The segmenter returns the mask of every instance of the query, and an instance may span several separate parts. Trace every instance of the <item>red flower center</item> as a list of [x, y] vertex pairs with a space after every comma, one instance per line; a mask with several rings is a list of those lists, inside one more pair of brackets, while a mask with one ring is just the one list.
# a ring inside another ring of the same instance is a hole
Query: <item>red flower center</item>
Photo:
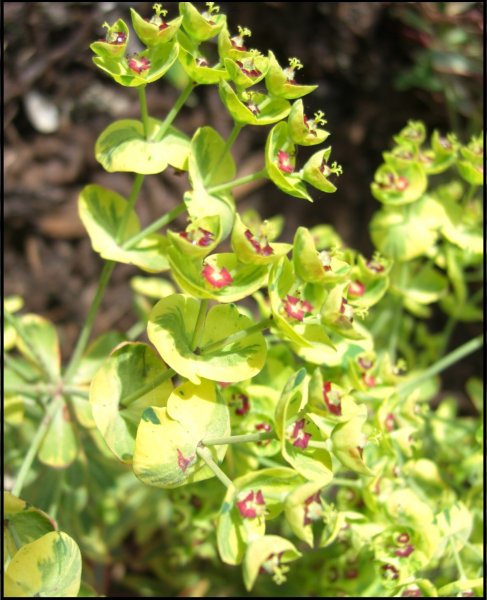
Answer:
[[240, 500], [237, 500], [236, 505], [240, 513], [243, 518], [254, 518], [262, 516], [265, 511], [265, 501], [261, 490], [256, 491], [258, 492], [251, 491], [242, 498], [243, 494], [239, 494]]
[[244, 235], [253, 247], [257, 254], [264, 256], [268, 256], [273, 254], [274, 252], [272, 248], [269, 244], [265, 236], [262, 237], [260, 241], [255, 237], [250, 230], [246, 230]]
[[290, 157], [290, 153], [280, 150], [277, 154], [278, 164], [278, 168], [282, 171], [286, 173], [293, 173], [295, 167], [291, 164]]
[[325, 403], [330, 413], [337, 416], [341, 416], [341, 403], [340, 394], [336, 391], [331, 391], [331, 382], [324, 382], [323, 387], [323, 395]]
[[138, 74], [140, 74], [150, 69], [150, 61], [145, 57], [133, 57], [128, 60], [128, 65], [130, 69]]
[[286, 313], [289, 317], [293, 318], [299, 321], [303, 321], [305, 314], [312, 313], [313, 307], [309, 302], [300, 300], [296, 297], [287, 294], [286, 300], [284, 300], [284, 309]]
[[205, 264], [202, 271], [202, 275], [211, 286], [219, 289], [223, 288], [229, 285], [233, 282], [233, 278], [225, 267], [221, 269], [214, 268], [209, 264]]

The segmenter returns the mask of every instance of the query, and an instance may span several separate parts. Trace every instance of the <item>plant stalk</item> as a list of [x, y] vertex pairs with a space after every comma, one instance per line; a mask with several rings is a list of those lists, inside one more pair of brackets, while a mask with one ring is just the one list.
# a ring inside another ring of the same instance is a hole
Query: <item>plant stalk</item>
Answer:
[[145, 176], [140, 174], [136, 174], [132, 189], [128, 200], [126, 208], [117, 229], [116, 240], [117, 244], [121, 244], [124, 233], [129, 219], [133, 210], [143, 183]]
[[258, 179], [267, 178], [267, 171], [265, 168], [257, 172], [234, 180], [208, 188], [207, 192], [211, 194], [223, 192], [238, 186], [258, 180]]
[[58, 393], [53, 399], [48, 407], [44, 416], [40, 423], [25, 457], [16, 478], [15, 483], [12, 489], [12, 495], [19, 497], [25, 482], [26, 477], [30, 469], [34, 459], [51, 424], [53, 418], [63, 403], [63, 397]]
[[207, 448], [201, 447], [197, 447], [196, 450], [197, 455], [202, 459], [221, 482], [225, 487], [229, 488], [233, 488], [234, 484], [220, 468], [213, 459], [212, 455]]
[[146, 89], [145, 91], [146, 85], [137, 86], [137, 90], [139, 98], [140, 109], [141, 115], [141, 119], [143, 124], [144, 132], [144, 136], [147, 141], [149, 138], [149, 118], [147, 106]]
[[256, 433], [214, 438], [207, 439], [202, 441], [203, 446], [209, 446], [222, 445], [242, 443], [255, 442], [272, 439], [276, 439], [277, 435], [273, 430], [268, 432], [262, 432]]
[[484, 343], [484, 335], [480, 335], [470, 340], [447, 355], [421, 373], [420, 375], [411, 380], [405, 382], [399, 386], [399, 392], [401, 396], [405, 396], [424, 381], [448, 368], [452, 365], [466, 357], [482, 347]]
[[225, 338], [216, 341], [202, 348], [200, 353], [202, 355], [215, 352], [225, 347], [236, 343], [248, 337], [253, 334], [270, 327], [273, 322], [273, 318], [270, 317], [258, 323], [235, 333]]
[[158, 134], [158, 140], [161, 140], [164, 136], [181, 109], [186, 102], [189, 97], [196, 86], [194, 82], [190, 81], [186, 87], [184, 88], [176, 102], [168, 113]]
[[217, 167], [219, 166], [226, 155], [231, 149], [243, 126], [244, 125], [239, 123], [235, 123], [229, 137], [226, 141], [225, 145], [218, 159], [215, 163], [213, 167], [206, 175], [204, 182], [205, 186], [209, 182]]
[[174, 220], [187, 209], [184, 202], [183, 202], [158, 219], [150, 225], [123, 243], [122, 248], [125, 250], [129, 250], [138, 244], [141, 240], [165, 226]]

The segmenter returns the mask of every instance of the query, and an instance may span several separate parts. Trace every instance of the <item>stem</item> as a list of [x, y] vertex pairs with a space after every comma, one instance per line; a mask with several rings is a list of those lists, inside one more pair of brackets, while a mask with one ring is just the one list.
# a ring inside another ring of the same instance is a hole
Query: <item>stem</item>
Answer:
[[194, 82], [190, 81], [185, 88], [181, 93], [178, 99], [171, 109], [167, 115], [165, 120], [159, 132], [158, 137], [158, 141], [162, 140], [168, 129], [176, 117], [180, 110], [186, 102], [193, 90], [196, 86]]
[[424, 371], [418, 376], [411, 380], [405, 382], [399, 386], [399, 392], [401, 396], [405, 396], [413, 389], [419, 386], [422, 382], [439, 373], [445, 370], [449, 367], [482, 347], [484, 342], [483, 335], [480, 335], [470, 340], [447, 355]]
[[137, 339], [144, 331], [146, 327], [147, 324], [141, 321], [138, 321], [140, 322], [136, 322], [127, 332], [126, 335], [128, 339], [132, 341]]
[[269, 327], [272, 325], [273, 321], [272, 317], [265, 319], [259, 323], [237, 332], [227, 337], [214, 342], [202, 348], [200, 354], [204, 355], [210, 353], [217, 351], [225, 347], [236, 343], [248, 337], [253, 334]]
[[209, 181], [217, 168], [221, 165], [222, 160], [231, 149], [238, 135], [243, 127], [243, 124], [238, 123], [234, 123], [234, 125], [230, 135], [226, 142], [224, 147], [218, 159], [215, 163], [213, 167], [206, 175], [204, 182], [205, 186]]
[[57, 395], [48, 407], [44, 416], [33, 438], [27, 454], [25, 456], [17, 476], [11, 493], [19, 498], [27, 475], [34, 459], [48, 430], [53, 418], [63, 403], [63, 399], [61, 395]]
[[99, 280], [97, 289], [86, 319], [81, 331], [76, 347], [66, 370], [64, 378], [65, 382], [70, 382], [77, 370], [83, 353], [87, 345], [96, 316], [102, 299], [115, 265], [115, 261], [107, 261], [104, 266]]
[[207, 440], [203, 440], [202, 443], [205, 446], [209, 446], [222, 445], [242, 443], [253, 442], [258, 442], [263, 440], [276, 439], [277, 435], [274, 431], [267, 432], [263, 432], [223, 437], [215, 438], [211, 438]]
[[3, 357], [5, 366], [9, 368], [18, 375], [24, 381], [28, 383], [37, 379], [36, 375], [31, 372], [25, 371], [25, 365], [12, 357], [8, 353], [4, 353]]
[[[401, 294], [395, 301], [395, 305], [393, 309], [392, 320], [392, 329], [389, 342], [389, 351], [392, 363], [395, 363], [396, 359], [398, 339], [402, 322], [403, 308], [403, 304], [404, 300]], [[404, 289], [406, 284], [407, 268], [407, 264], [403, 262], [400, 266], [398, 286], [400, 290]]]
[[312, 448], [329, 450], [330, 446], [329, 442], [325, 441], [312, 441], [312, 440], [308, 442], [308, 447]]
[[20, 320], [14, 317], [8, 312], [4, 310], [4, 317], [9, 324], [13, 327], [27, 348], [29, 352], [35, 360], [37, 364], [41, 369], [44, 375], [49, 381], [53, 381], [49, 370], [49, 366], [42, 354], [38, 352], [36, 347], [32, 343]]
[[203, 299], [201, 301], [198, 315], [196, 325], [194, 330], [190, 348], [194, 351], [199, 345], [203, 331], [204, 323], [205, 325], [207, 311], [209, 300]]
[[116, 236], [116, 240], [117, 244], [121, 244], [124, 232], [125, 232], [126, 226], [133, 210], [145, 176], [140, 174], [136, 174], [132, 189], [123, 215], [121, 220], [118, 226]]
[[231, 189], [237, 186], [241, 185], [260, 179], [267, 177], [267, 171], [264, 167], [262, 170], [252, 174], [233, 180], [232, 181], [214, 186], [207, 189], [207, 192], [211, 194], [217, 193]]
[[451, 547], [453, 556], [459, 575], [460, 580], [464, 580], [467, 579], [461, 558], [459, 553], [457, 549], [456, 548], [454, 540], [451, 537], [449, 541]]
[[478, 186], [476, 185], [470, 184], [466, 194], [463, 202], [465, 207], [466, 207], [474, 196], [478, 188]]
[[[8, 385], [4, 386], [4, 393], [13, 394], [20, 394], [36, 398], [40, 395], [47, 395], [51, 396], [60, 391], [58, 385], [35, 384], [37, 385]], [[65, 386], [61, 391], [85, 398], [88, 398], [88, 391], [74, 386]]]
[[201, 447], [197, 447], [196, 452], [201, 459], [202, 459], [221, 482], [225, 487], [229, 488], [233, 488], [234, 484], [220, 468], [213, 459], [209, 450], [205, 448]]
[[147, 141], [149, 138], [149, 117], [147, 107], [147, 102], [146, 95], [145, 91], [146, 85], [142, 85], [137, 87], [137, 91], [138, 93], [140, 106], [141, 116], [142, 121], [144, 130], [144, 136]]
[[168, 369], [158, 376], [142, 387], [138, 389], [128, 396], [124, 397], [123, 400], [124, 405], [129, 405], [133, 402], [139, 398], [152, 391], [157, 387], [168, 379], [169, 379], [177, 373], [172, 369]]
[[362, 488], [362, 482], [359, 480], [355, 480], [343, 478], [340, 478], [334, 477], [330, 483], [330, 485], [340, 485], [358, 488]]
[[123, 250], [130, 250], [135, 246], [143, 239], [147, 236], [155, 232], [161, 228], [167, 225], [175, 219], [186, 210], [186, 204], [183, 202], [134, 236], [124, 242], [122, 246]]

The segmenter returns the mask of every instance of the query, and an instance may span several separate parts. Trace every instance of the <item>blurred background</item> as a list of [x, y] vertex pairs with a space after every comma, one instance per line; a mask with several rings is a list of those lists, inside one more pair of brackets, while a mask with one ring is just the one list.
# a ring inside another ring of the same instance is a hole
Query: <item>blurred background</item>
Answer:
[[[368, 188], [384, 151], [390, 147], [392, 137], [411, 119], [422, 119], [430, 130], [455, 131], [463, 142], [482, 124], [483, 2], [422, 3], [400, 2], [220, 2], [234, 34], [239, 24], [253, 30], [249, 45], [265, 53], [271, 48], [282, 64], [295, 55], [305, 66], [298, 74], [298, 82], [319, 84], [318, 90], [305, 100], [306, 113], [324, 110], [333, 159], [342, 164], [344, 171], [335, 194], [314, 193], [315, 203], [285, 197], [268, 182], [237, 189], [240, 209], [255, 207], [265, 217], [283, 213], [287, 222], [283, 237], [290, 241], [298, 225], [332, 224], [347, 244], [369, 255], [372, 250], [366, 225], [378, 206]], [[119, 16], [130, 23], [129, 7], [134, 5], [142, 16], [151, 16], [151, 2], [5, 2], [4, 7], [4, 90], [5, 294], [21, 294], [28, 310], [52, 319], [60, 331], [64, 355], [68, 356], [90, 303], [103, 262], [93, 251], [77, 214], [77, 196], [84, 185], [96, 182], [128, 196], [133, 175], [124, 173], [106, 174], [94, 158], [94, 142], [108, 123], [120, 118], [139, 118], [137, 91], [119, 86], [93, 65], [89, 43], [104, 36], [103, 22], [113, 23]], [[138, 270], [128, 265], [118, 265], [97, 319], [95, 334], [111, 328], [125, 330], [133, 324], [132, 299], [128, 281]], [[218, 98], [217, 89], [200, 86], [180, 114], [175, 124], [190, 135], [198, 127], [209, 123], [225, 136], [231, 131], [231, 123]], [[143, 226], [176, 205], [187, 187], [186, 179], [169, 172], [146, 178], [138, 208]], [[263, 145], [269, 128], [246, 127], [233, 148], [241, 176], [259, 169], [263, 162]], [[182, 83], [180, 73], [175, 72], [147, 88], [149, 113], [162, 119], [177, 98]], [[177, 3], [166, 2], [170, 19], [177, 13]]]

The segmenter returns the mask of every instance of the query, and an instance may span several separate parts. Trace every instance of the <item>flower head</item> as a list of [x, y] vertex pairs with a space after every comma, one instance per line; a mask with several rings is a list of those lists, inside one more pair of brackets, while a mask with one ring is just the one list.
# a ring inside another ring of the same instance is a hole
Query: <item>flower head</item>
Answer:
[[308, 525], [317, 520], [321, 518], [323, 514], [323, 509], [321, 504], [321, 500], [319, 491], [314, 494], [306, 499], [304, 505], [305, 503], [304, 525]]
[[246, 494], [245, 491], [237, 496], [236, 505], [242, 517], [252, 519], [252, 518], [261, 517], [265, 512], [265, 502], [261, 489], [256, 492], [252, 490]]
[[309, 302], [301, 300], [299, 298], [289, 295], [287, 295], [284, 301], [284, 310], [288, 316], [299, 321], [303, 321], [305, 314], [312, 313], [313, 307]]
[[348, 293], [349, 295], [354, 297], [358, 297], [362, 296], [365, 292], [365, 285], [361, 282], [358, 280], [353, 280], [349, 285], [348, 289]]
[[277, 154], [278, 164], [278, 168], [282, 171], [286, 173], [293, 173], [294, 167], [291, 162], [289, 153], [282, 150], [279, 150]]
[[289, 571], [289, 567], [281, 564], [281, 560], [283, 552], [278, 553], [271, 553], [260, 567], [259, 572], [263, 574], [267, 573], [273, 576], [275, 583], [279, 585], [286, 581], [285, 573]]
[[159, 30], [163, 30], [167, 28], [168, 24], [164, 21], [164, 17], [167, 15], [168, 11], [162, 8], [162, 4], [157, 3], [152, 6], [155, 14], [151, 18], [149, 22], [152, 24], [158, 26]]
[[254, 61], [254, 57], [250, 56], [252, 57], [247, 57], [241, 60], [236, 60], [236, 64], [239, 66], [242, 73], [248, 77], [253, 78], [259, 77], [262, 73], [256, 68]]
[[131, 70], [140, 75], [142, 73], [150, 69], [150, 61], [144, 56], [138, 56], [136, 55], [129, 59], [127, 59], [128, 65]]
[[202, 13], [202, 17], [211, 25], [215, 25], [215, 22], [212, 17], [213, 17], [213, 14], [218, 14], [220, 10], [220, 7], [213, 2], [206, 2], [206, 7], [207, 5], [208, 10]]
[[206, 247], [210, 245], [214, 242], [214, 237], [213, 233], [203, 228], [199, 227], [197, 229], [190, 231], [179, 232], [180, 237], [184, 238], [193, 245], [201, 247]]
[[237, 26], [238, 30], [238, 35], [232, 37], [230, 40], [232, 47], [236, 50], [244, 52], [248, 50], [244, 44], [244, 37], [249, 37], [252, 35], [251, 30], [245, 27], [244, 28], [240, 26]]
[[127, 37], [125, 33], [121, 31], [116, 31], [106, 22], [101, 26], [107, 29], [106, 35], [103, 41], [110, 44], [115, 45], [122, 45], [127, 41]]
[[299, 59], [295, 57], [289, 59], [289, 67], [282, 69], [287, 79], [287, 82], [294, 85], [296, 84], [295, 77], [295, 71], [303, 68], [303, 66]]
[[325, 272], [327, 272], [332, 270], [331, 263], [332, 256], [330, 252], [324, 250], [320, 252], [319, 252], [318, 256], [321, 263]]
[[324, 125], [328, 122], [324, 118], [324, 113], [320, 110], [315, 113], [313, 119], [308, 119], [305, 114], [303, 117], [304, 123], [307, 128], [311, 134], [315, 136], [317, 135], [316, 131], [320, 125]]
[[266, 236], [263, 235], [258, 238], [255, 237], [250, 230], [247, 229], [244, 234], [247, 239], [253, 247], [257, 254], [264, 256], [271, 256], [274, 252], [272, 248], [269, 244]]
[[248, 396], [239, 393], [238, 398], [241, 403], [241, 406], [235, 410], [235, 413], [240, 416], [242, 416], [249, 412], [250, 408], [250, 404]]
[[225, 267], [221, 269], [214, 268], [209, 264], [205, 264], [202, 271], [202, 275], [211, 286], [215, 288], [220, 289], [225, 287], [229, 285], [233, 282], [233, 278]]
[[[262, 422], [255, 425], [255, 429], [258, 431], [268, 432], [271, 431], [272, 427], [270, 424]], [[262, 440], [257, 442], [257, 445], [264, 446], [270, 444], [272, 440], [268, 439], [269, 440]]]
[[294, 423], [288, 430], [288, 434], [293, 442], [293, 446], [298, 447], [305, 450], [308, 446], [309, 441], [312, 435], [304, 432], [305, 422], [306, 424], [304, 417]]
[[323, 397], [326, 405], [330, 413], [337, 416], [341, 416], [341, 398], [339, 392], [331, 389], [331, 382], [328, 381], [323, 383]]

